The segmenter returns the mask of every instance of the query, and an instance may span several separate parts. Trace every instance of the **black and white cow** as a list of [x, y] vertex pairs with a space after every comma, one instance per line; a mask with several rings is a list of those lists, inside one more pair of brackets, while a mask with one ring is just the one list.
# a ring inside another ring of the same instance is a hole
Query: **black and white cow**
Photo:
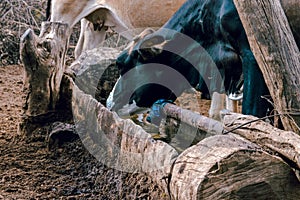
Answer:
[[135, 102], [137, 106], [146, 107], [150, 107], [156, 100], [163, 99], [167, 99], [173, 101], [186, 89], [190, 87], [196, 87], [205, 94], [212, 94], [213, 92], [226, 93], [236, 92], [238, 83], [242, 75], [244, 79], [242, 113], [261, 117], [266, 115], [268, 107], [272, 106], [262, 96], [270, 94], [268, 90], [260, 70], [252, 52], [251, 52], [247, 38], [236, 9], [232, 0], [188, 0], [173, 16], [162, 28], [154, 32], [147, 30], [148, 34], [144, 34], [136, 39], [128, 48], [119, 55], [117, 63], [122, 75], [116, 86], [113, 96], [114, 102], [113, 110], [119, 110], [124, 104]]

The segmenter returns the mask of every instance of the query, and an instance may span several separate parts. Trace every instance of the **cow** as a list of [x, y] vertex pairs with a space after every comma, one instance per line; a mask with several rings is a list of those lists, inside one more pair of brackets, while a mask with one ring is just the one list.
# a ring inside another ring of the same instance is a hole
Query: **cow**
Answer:
[[[215, 1], [213, 0], [188, 0], [181, 7], [165, 25], [156, 31], [149, 32], [131, 43], [117, 58], [117, 64], [121, 72], [121, 76], [114, 88], [112, 110], [116, 111], [121, 108], [126, 104], [134, 103], [140, 107], [151, 107], [157, 100], [164, 99], [169, 101], [173, 101], [186, 89], [190, 87], [196, 87], [201, 91], [210, 95], [215, 92], [228, 94], [237, 92], [242, 75], [244, 80], [243, 93], [242, 113], [261, 117], [266, 116], [268, 110], [272, 107], [262, 96], [269, 95], [269, 92], [260, 70], [253, 54], [251, 51], [245, 32], [234, 4], [232, 0]], [[296, 11], [290, 15], [287, 13], [288, 18], [294, 15], [297, 11], [295, 5], [300, 6], [296, 1], [282, 0], [285, 11]], [[300, 27], [291, 27], [296, 39], [299, 43], [297, 36]], [[294, 22], [300, 19], [299, 17], [296, 19], [288, 19]]]
[[72, 28], [81, 19], [81, 29], [79, 39], [75, 49], [75, 58], [77, 58], [83, 51], [94, 48], [104, 40], [107, 27], [111, 27], [112, 30], [123, 35], [126, 39], [132, 39], [135, 34], [127, 31], [131, 29], [150, 27], [161, 27], [175, 12], [186, 0], [168, 0], [164, 1], [158, 0], [84, 0], [52, 0], [48, 0], [47, 17], [53, 22], [62, 22], [67, 24]]
[[[165, 21], [166, 21], [169, 15], [177, 9], [183, 1], [177, 1], [169, 2], [171, 1], [158, 2], [146, 1], [141, 3], [139, 9], [135, 9], [138, 7], [135, 3], [130, 1], [125, 3], [124, 9], [119, 9], [122, 11], [134, 10], [133, 18], [125, 17], [123, 21], [118, 17], [115, 10], [119, 8], [122, 3], [121, 1], [79, 1], [56, 1], [58, 0], [52, 2], [51, 11], [52, 9], [51, 21], [60, 21], [69, 24], [72, 28], [78, 21], [78, 20], [85, 16], [91, 21], [84, 19], [81, 22], [81, 32], [79, 41], [76, 47], [77, 57], [83, 49], [89, 49], [94, 47], [94, 45], [98, 45], [104, 39], [106, 26], [112, 26], [114, 30], [121, 32], [134, 25], [137, 26], [160, 26]], [[289, 8], [290, 12], [286, 13], [293, 19], [298, 19], [292, 16], [297, 16], [297, 7], [299, 3], [295, 0], [289, 1], [282, 1], [284, 8]], [[147, 9], [148, 2], [151, 4], [151, 8], [156, 8], [152, 6], [157, 4], [157, 8], [166, 8], [171, 7], [166, 11], [173, 11], [171, 12], [159, 12], [155, 14], [159, 9]], [[299, 25], [299, 17], [298, 20], [294, 20], [290, 25]], [[50, 8], [51, 1], [49, 0], [48, 3], [48, 17]], [[128, 9], [127, 5], [134, 5], [133, 9]], [[144, 12], [135, 12], [142, 10]], [[295, 34], [300, 32], [294, 31]], [[147, 23], [150, 19], [151, 23]], [[133, 23], [129, 22], [131, 21], [136, 21]], [[129, 25], [124, 25], [128, 22]], [[135, 20], [137, 19], [144, 19], [142, 20]], [[110, 4], [114, 4], [111, 7]], [[127, 13], [133, 13], [132, 11]], [[141, 13], [138, 16], [137, 13]], [[151, 12], [153, 16], [150, 16]], [[132, 20], [126, 20], [128, 19], [134, 19]]]

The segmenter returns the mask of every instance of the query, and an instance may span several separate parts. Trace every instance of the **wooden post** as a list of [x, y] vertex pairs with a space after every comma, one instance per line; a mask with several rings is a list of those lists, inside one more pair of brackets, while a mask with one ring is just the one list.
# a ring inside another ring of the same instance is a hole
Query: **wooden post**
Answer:
[[[236, 6], [247, 35], [251, 48], [259, 65], [274, 102], [275, 109], [281, 114], [281, 119], [286, 130], [290, 130], [300, 134], [300, 115], [295, 113], [300, 111], [300, 59], [299, 49], [298, 49], [294, 39], [286, 17], [279, 0], [233, 0]], [[294, 6], [296, 5], [295, 1], [290, 1], [286, 0], [285, 9], [288, 13], [289, 9], [295, 10]]]
[[25, 98], [23, 108], [24, 113], [23, 120], [21, 124], [21, 131], [27, 135], [34, 129], [34, 124], [39, 123], [43, 123], [43, 121], [48, 121], [48, 115], [54, 112], [59, 98], [60, 86], [63, 74], [65, 70], [65, 56], [68, 44], [70, 33], [69, 25], [58, 23], [43, 22], [42, 26], [40, 36], [36, 36], [32, 30], [28, 29], [21, 38], [20, 48], [21, 60], [24, 66], [25, 71], [24, 80], [24, 86]]

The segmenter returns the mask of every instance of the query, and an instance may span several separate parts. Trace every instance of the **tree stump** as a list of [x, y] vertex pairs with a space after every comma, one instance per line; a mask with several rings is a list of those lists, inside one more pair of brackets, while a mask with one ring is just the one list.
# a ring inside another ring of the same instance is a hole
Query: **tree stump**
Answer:
[[21, 125], [20, 125], [22, 133], [26, 135], [30, 134], [35, 128], [41, 124], [51, 121], [51, 117], [54, 113], [59, 98], [61, 82], [65, 68], [65, 56], [68, 44], [70, 33], [69, 25], [58, 23], [43, 22], [42, 25], [41, 32], [39, 37], [34, 34], [33, 30], [29, 29], [25, 32], [21, 38], [20, 50], [21, 58], [25, 70], [24, 81], [24, 90], [25, 96], [23, 108], [23, 117]]
[[239, 199], [298, 199], [300, 194], [300, 185], [291, 168], [279, 158], [271, 155], [265, 152], [258, 146], [246, 140], [233, 135], [217, 135], [205, 139], [183, 152], [177, 159], [173, 167], [170, 185], [171, 194], [174, 199]]

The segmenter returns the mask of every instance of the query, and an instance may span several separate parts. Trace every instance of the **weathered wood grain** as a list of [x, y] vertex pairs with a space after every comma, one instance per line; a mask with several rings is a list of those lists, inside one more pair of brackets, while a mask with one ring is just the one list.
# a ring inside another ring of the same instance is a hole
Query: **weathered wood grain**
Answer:
[[223, 124], [220, 122], [215, 120], [191, 111], [186, 109], [181, 108], [175, 105], [168, 103], [164, 106], [164, 110], [165, 114], [171, 117], [179, 120], [191, 126], [211, 134], [211, 135], [218, 134], [222, 134], [223, 130]]
[[278, 155], [286, 161], [293, 167], [300, 169], [300, 136], [293, 132], [289, 131], [285, 131], [278, 129], [271, 125], [255, 117], [239, 114], [229, 114], [224, 117], [224, 121], [225, 129], [239, 135], [260, 146], [267, 151], [272, 153]]
[[60, 89], [62, 77], [65, 70], [65, 54], [67, 49], [70, 32], [69, 28], [66, 24], [45, 22], [42, 25], [41, 32], [39, 37], [34, 34], [33, 30], [29, 29], [25, 32], [21, 39], [20, 46], [20, 50], [21, 60], [24, 66], [25, 71], [24, 80], [24, 88], [25, 98], [23, 104], [23, 113], [24, 111], [23, 121], [21, 127], [23, 133], [28, 134], [32, 131], [31, 125], [33, 125], [37, 122], [43, 122], [50, 118], [54, 111], [59, 98]]
[[290, 167], [280, 159], [265, 152], [258, 146], [248, 141], [232, 135], [217, 135], [205, 139], [185, 151], [177, 158], [172, 171], [170, 186], [172, 197], [179, 200], [191, 199], [241, 199], [298, 199], [300, 193], [298, 190], [300, 187], [299, 183]]
[[74, 118], [76, 123], [77, 131], [83, 143], [90, 153], [101, 162], [109, 167], [126, 172], [134, 172], [145, 173], [153, 177], [160, 186], [164, 190], [168, 193], [168, 178], [170, 175], [172, 165], [178, 154], [174, 148], [167, 144], [161, 141], [156, 141], [152, 139], [150, 134], [144, 131], [140, 126], [136, 125], [129, 119], [126, 120], [119, 118], [115, 112], [111, 112], [105, 107], [91, 96], [81, 91], [73, 82], [73, 89], [72, 106]]

